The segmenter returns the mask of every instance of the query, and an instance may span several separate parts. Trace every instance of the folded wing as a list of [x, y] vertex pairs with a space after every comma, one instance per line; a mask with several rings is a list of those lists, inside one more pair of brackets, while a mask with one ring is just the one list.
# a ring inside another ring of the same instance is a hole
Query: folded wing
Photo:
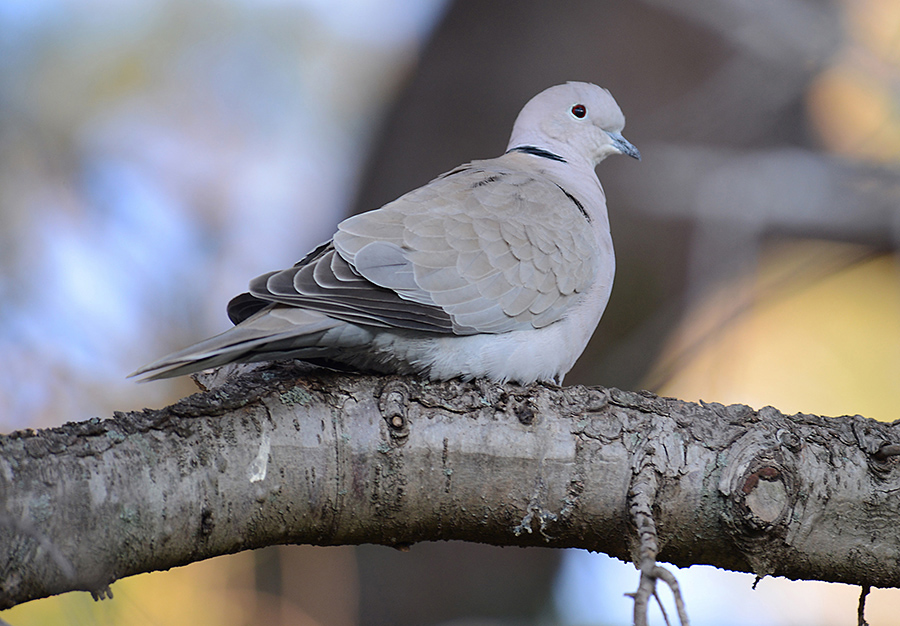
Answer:
[[331, 317], [362, 325], [446, 334], [500, 333], [518, 329], [544, 327], [563, 317], [567, 309], [592, 282], [597, 255], [590, 229], [584, 226], [585, 215], [571, 195], [550, 180], [521, 171], [472, 162], [377, 210], [355, 216], [341, 223], [333, 241], [321, 246], [292, 268], [260, 276], [251, 283], [249, 293], [234, 299], [228, 311], [236, 323], [272, 302], [319, 311]]

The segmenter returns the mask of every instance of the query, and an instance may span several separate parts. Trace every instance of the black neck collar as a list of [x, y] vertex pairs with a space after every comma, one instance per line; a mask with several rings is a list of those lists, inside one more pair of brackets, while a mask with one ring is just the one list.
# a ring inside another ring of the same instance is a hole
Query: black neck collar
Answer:
[[522, 146], [518, 146], [507, 151], [507, 153], [514, 152], [519, 152], [564, 163], [567, 161], [561, 156], [552, 152], [530, 145], [524, 145]]

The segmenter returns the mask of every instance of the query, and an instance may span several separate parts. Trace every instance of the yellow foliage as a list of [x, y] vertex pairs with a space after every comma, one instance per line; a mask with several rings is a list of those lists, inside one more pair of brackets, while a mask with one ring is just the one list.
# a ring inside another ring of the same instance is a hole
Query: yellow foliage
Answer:
[[868, 256], [864, 248], [843, 244], [810, 242], [794, 244], [770, 251], [757, 274], [718, 292], [688, 315], [660, 362], [657, 379], [667, 370], [673, 373], [658, 392], [684, 399], [748, 404], [756, 408], [770, 404], [785, 412], [807, 412], [827, 415], [858, 414], [889, 421], [900, 418], [896, 411], [900, 403], [900, 270], [897, 257], [889, 255]]
[[843, 0], [846, 30], [843, 48], [831, 66], [821, 73], [809, 90], [807, 104], [813, 127], [820, 136], [827, 149], [852, 158], [882, 162], [900, 162], [900, 36], [900, 3], [895, 0]]
[[862, 69], [855, 59], [847, 59], [821, 74], [812, 86], [808, 95], [808, 106], [811, 119], [827, 148], [848, 157], [881, 162], [900, 161], [900, 104], [889, 83], [878, 79]]
[[242, 593], [232, 587], [236, 570], [248, 570], [252, 559], [249, 552], [237, 555], [217, 558], [162, 572], [143, 574], [123, 579], [111, 585], [115, 599], [95, 602], [87, 592], [73, 592], [24, 604], [0, 613], [0, 618], [16, 626], [38, 626], [86, 624], [102, 626], [242, 626], [257, 623], [253, 616], [255, 598], [249, 593]]

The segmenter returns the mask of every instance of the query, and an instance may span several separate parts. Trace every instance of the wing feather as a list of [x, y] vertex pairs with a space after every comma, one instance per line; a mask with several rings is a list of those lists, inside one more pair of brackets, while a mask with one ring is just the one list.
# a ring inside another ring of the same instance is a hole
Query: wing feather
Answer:
[[593, 281], [597, 251], [590, 229], [583, 227], [583, 214], [559, 186], [540, 175], [502, 166], [504, 156], [491, 162], [473, 162], [377, 210], [352, 217], [341, 223], [333, 241], [318, 247], [294, 268], [264, 275], [251, 282], [250, 293], [235, 299], [235, 310], [259, 311], [259, 302], [274, 302], [323, 312], [330, 316], [359, 324], [444, 334], [491, 333], [546, 326], [561, 318], [572, 303]]

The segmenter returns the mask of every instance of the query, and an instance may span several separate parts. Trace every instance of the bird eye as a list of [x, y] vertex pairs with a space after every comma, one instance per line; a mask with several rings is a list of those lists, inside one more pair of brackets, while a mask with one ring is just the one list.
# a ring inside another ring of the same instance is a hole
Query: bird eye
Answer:
[[572, 107], [571, 112], [575, 117], [580, 118], [584, 118], [586, 114], [586, 107], [582, 104], [577, 104]]

